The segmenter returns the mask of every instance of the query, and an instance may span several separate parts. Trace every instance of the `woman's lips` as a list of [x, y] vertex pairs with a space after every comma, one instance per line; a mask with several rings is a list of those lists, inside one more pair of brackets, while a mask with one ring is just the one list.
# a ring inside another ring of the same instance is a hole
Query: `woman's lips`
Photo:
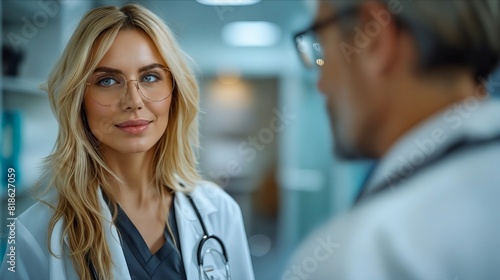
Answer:
[[139, 134], [145, 131], [151, 122], [152, 121], [144, 120], [129, 120], [131, 121], [126, 121], [116, 125], [115, 126], [123, 131], [124, 131], [131, 134]]

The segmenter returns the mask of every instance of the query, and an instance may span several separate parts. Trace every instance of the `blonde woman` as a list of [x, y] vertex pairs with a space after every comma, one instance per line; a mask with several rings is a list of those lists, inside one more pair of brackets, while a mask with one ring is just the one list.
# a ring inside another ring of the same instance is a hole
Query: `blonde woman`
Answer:
[[0, 270], [2, 279], [231, 279], [254, 279], [240, 208], [231, 198], [215, 185], [201, 180], [196, 170], [198, 87], [170, 30], [161, 19], [143, 7], [136, 5], [128, 5], [121, 7], [104, 7], [91, 10], [81, 21], [46, 84], [52, 108], [59, 123], [59, 133], [54, 152], [46, 159], [43, 180], [47, 190], [42, 199], [19, 217], [16, 226], [16, 272], [10, 272], [5, 259]]

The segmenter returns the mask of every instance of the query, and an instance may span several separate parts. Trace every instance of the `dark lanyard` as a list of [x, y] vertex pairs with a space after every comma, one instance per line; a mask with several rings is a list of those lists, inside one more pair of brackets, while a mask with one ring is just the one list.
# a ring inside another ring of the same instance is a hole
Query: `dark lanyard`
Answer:
[[[375, 187], [370, 195], [376, 194], [397, 184], [407, 179], [419, 171], [423, 170], [450, 155], [456, 152], [464, 149], [488, 144], [500, 141], [500, 134], [490, 138], [483, 139], [471, 140], [463, 139], [458, 141], [443, 151], [440, 155], [433, 157], [424, 159], [424, 162], [417, 166], [412, 166], [411, 170], [402, 176], [398, 174], [393, 174], [395, 175], [390, 181], [386, 181], [382, 182]], [[361, 199], [367, 191], [367, 186], [370, 180], [368, 179], [355, 201], [355, 204], [358, 204]], [[372, 172], [371, 176], [375, 172]]]

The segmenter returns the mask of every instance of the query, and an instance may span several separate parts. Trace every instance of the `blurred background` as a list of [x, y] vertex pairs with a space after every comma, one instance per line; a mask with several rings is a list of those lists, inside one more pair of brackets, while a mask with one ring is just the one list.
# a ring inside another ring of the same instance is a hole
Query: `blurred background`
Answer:
[[[182, 0], [160, 1], [133, 1], [144, 5], [163, 18], [175, 33], [181, 46], [193, 60], [192, 64], [201, 87], [201, 140], [200, 169], [206, 179], [218, 183], [240, 204], [244, 217], [256, 279], [277, 279], [288, 257], [304, 236], [327, 218], [334, 216], [349, 208], [370, 166], [370, 162], [343, 162], [333, 157], [331, 132], [322, 96], [316, 89], [317, 74], [301, 66], [291, 35], [311, 24], [313, 11], [309, 2], [296, 0]], [[122, 5], [132, 1], [80, 0], [5, 1], [0, 2], [3, 73], [0, 82], [1, 128], [1, 219], [2, 255], [5, 247], [7, 215], [7, 168], [15, 168], [16, 177], [16, 216], [34, 202], [28, 193], [40, 174], [40, 160], [51, 152], [56, 139], [58, 127], [50, 108], [47, 95], [37, 88], [47, 77], [83, 14], [95, 7], [105, 5]], [[490, 80], [490, 90], [499, 90], [500, 78], [498, 74]]]

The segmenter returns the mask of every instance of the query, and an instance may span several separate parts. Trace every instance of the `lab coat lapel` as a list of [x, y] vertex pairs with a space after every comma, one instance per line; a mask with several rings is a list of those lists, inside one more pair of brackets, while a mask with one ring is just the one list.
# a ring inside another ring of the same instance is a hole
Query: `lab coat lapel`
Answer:
[[[63, 255], [62, 245], [61, 240], [61, 236], [63, 232], [63, 220], [59, 219], [56, 223], [53, 230], [50, 241], [51, 246], [51, 250], [55, 255], [50, 254], [49, 258], [50, 268], [51, 273], [50, 276], [50, 280], [67, 279], [73, 279], [68, 277], [70, 275], [66, 275], [65, 266], [65, 262], [71, 262], [71, 260]], [[65, 241], [67, 245], [67, 237], [65, 237]], [[74, 278], [76, 280], [76, 274]]]
[[[174, 205], [176, 213], [176, 220], [179, 232], [179, 236], [180, 240], [182, 257], [186, 273], [187, 279], [199, 279], [197, 257], [197, 251], [198, 245], [203, 235], [203, 231], [200, 223], [197, 218], [196, 214], [186, 195], [181, 192], [176, 192]], [[217, 209], [200, 191], [198, 187], [191, 195], [200, 213], [208, 232], [212, 233], [212, 225], [207, 216], [217, 211]]]
[[[181, 192], [176, 192], [174, 204], [176, 215], [176, 220], [179, 232], [182, 257], [186, 273], [187, 279], [199, 279], [196, 251], [203, 234], [200, 222], [198, 220], [194, 210], [185, 194]], [[104, 200], [100, 189], [98, 189], [98, 197], [101, 209], [104, 219], [103, 223], [105, 235], [109, 248], [113, 262], [112, 267], [112, 272], [115, 279], [120, 279], [129, 280], [130, 276], [118, 233], [115, 226], [111, 224], [112, 216], [106, 203]], [[51, 271], [52, 271], [51, 280], [68, 279], [77, 279], [77, 275], [72, 265], [70, 258], [57, 258], [52, 256], [50, 259]], [[205, 197], [198, 187], [191, 195], [201, 215], [209, 234], [213, 232], [213, 226], [208, 218], [209, 215], [217, 211], [217, 209], [212, 202]], [[51, 239], [53, 252], [57, 255], [62, 255], [63, 251], [60, 242], [63, 231], [63, 220], [61, 219], [56, 224]], [[69, 253], [69, 242], [67, 234], [64, 238], [65, 251]], [[70, 266], [73, 269], [65, 269]]]
[[[50, 237], [50, 250], [53, 254], [49, 253], [50, 280], [69, 279], [78, 279], [76, 272], [73, 267], [72, 262], [67, 253], [70, 250], [67, 250], [68, 239], [65, 235], [64, 244], [61, 240], [63, 233], [64, 224], [63, 223], [63, 219], [59, 219], [55, 224]], [[57, 203], [57, 194], [55, 191], [51, 191], [42, 199], [54, 208], [56, 207]], [[40, 217], [41, 221], [45, 218]]]
[[[111, 213], [102, 195], [100, 187], [98, 190], [98, 196], [101, 212], [104, 218], [103, 224], [105, 236], [112, 260], [112, 273], [115, 279], [131, 280], [130, 275], [121, 244], [119, 235], [115, 226], [111, 223], [112, 219]], [[62, 220], [59, 220], [54, 230], [57, 234], [52, 234], [52, 244], [60, 244], [58, 237], [59, 237], [62, 232]], [[74, 277], [55, 277], [54, 280], [63, 279], [77, 279], [76, 271], [72, 270]], [[64, 240], [68, 250], [69, 248], [68, 235], [66, 235]], [[64, 260], [71, 262], [70, 258], [64, 258]], [[56, 260], [53, 265], [59, 266]], [[56, 269], [51, 271], [57, 271]]]
[[112, 270], [113, 276], [117, 279], [122, 279], [127, 280], [131, 279], [130, 275], [126, 261], [121, 244], [119, 235], [115, 226], [111, 223], [112, 219], [111, 213], [102, 195], [101, 189], [99, 187], [98, 194], [99, 202], [104, 219], [103, 225], [107, 242], [111, 255], [112, 261], [113, 259]]
[[432, 164], [438, 159], [446, 155], [453, 149], [465, 143], [471, 143], [491, 140], [495, 140], [500, 131], [499, 126], [499, 121], [493, 116], [498, 115], [498, 105], [492, 102], [478, 101], [472, 98], [468, 102], [477, 102], [477, 108], [467, 117], [460, 116], [460, 125], [451, 120], [459, 116], [452, 114], [455, 107], [449, 107], [415, 127], [398, 141], [385, 156], [381, 159], [367, 185], [362, 197], [365, 197], [383, 189], [396, 185], [405, 179], [410, 178], [417, 169], [421, 170], [426, 166]]

